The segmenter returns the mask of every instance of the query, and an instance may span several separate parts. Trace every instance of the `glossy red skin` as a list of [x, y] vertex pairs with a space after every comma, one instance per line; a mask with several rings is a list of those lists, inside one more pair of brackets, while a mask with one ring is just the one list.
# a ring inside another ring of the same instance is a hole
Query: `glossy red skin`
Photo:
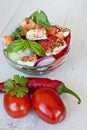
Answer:
[[36, 78], [32, 77], [30, 78], [29, 76], [27, 86], [29, 89], [29, 93], [31, 94], [37, 90], [37, 89], [45, 87], [50, 88], [51, 88], [57, 92], [59, 88], [62, 84], [62, 82], [58, 80], [52, 80], [48, 78]]
[[4, 98], [4, 102], [3, 100], [4, 106], [4, 107], [9, 116], [13, 117], [14, 118], [20, 118], [25, 116], [30, 112], [31, 106], [31, 99], [29, 95], [30, 94], [26, 94], [24, 97], [20, 98], [22, 97], [13, 96], [9, 93], [5, 95]]
[[[29, 93], [31, 94], [37, 90], [39, 88], [45, 87], [54, 89], [56, 92], [57, 92], [59, 88], [62, 84], [62, 82], [58, 80], [54, 80], [47, 78], [38, 78], [34, 77], [30, 77], [26, 79], [28, 79], [27, 87], [29, 88]], [[3, 91], [4, 87], [4, 82], [0, 83], [0, 93], [1, 93], [5, 92]]]
[[57, 93], [53, 90], [54, 89], [43, 87], [45, 88], [41, 88], [35, 91], [32, 97], [32, 106], [37, 115], [44, 121], [50, 124], [55, 124], [60, 122], [63, 121], [66, 115], [66, 109], [64, 104]]
[[1, 93], [5, 92], [3, 91], [4, 87], [4, 82], [1, 82], [0, 85], [0, 93]]

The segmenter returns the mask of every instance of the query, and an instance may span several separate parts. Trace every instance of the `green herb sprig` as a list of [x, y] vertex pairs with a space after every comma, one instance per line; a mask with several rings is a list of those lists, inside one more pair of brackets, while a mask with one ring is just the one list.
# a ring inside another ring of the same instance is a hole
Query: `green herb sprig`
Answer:
[[10, 92], [12, 96], [16, 95], [18, 97], [23, 97], [26, 93], [30, 92], [29, 91], [27, 87], [27, 82], [28, 82], [27, 78], [26, 78], [23, 76], [20, 77], [19, 75], [16, 75], [12, 78], [14, 79], [8, 79], [6, 82], [5, 80], [4, 87], [5, 85], [4, 89], [5, 93], [9, 93]]

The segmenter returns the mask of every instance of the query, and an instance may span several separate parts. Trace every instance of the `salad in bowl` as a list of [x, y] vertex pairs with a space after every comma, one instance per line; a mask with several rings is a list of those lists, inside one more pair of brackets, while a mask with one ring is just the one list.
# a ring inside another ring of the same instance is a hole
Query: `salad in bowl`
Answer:
[[3, 36], [3, 43], [4, 47], [3, 51], [7, 60], [12, 66], [21, 71], [31, 74], [40, 74], [47, 73], [51, 71], [55, 68], [58, 67], [64, 63], [67, 54], [68, 54], [70, 47], [71, 32], [69, 28], [58, 26], [60, 25], [52, 25], [48, 19], [48, 18], [44, 11], [40, 10], [42, 11], [37, 10], [31, 14], [31, 16], [25, 18], [20, 22], [15, 30], [9, 35], [7, 35]]

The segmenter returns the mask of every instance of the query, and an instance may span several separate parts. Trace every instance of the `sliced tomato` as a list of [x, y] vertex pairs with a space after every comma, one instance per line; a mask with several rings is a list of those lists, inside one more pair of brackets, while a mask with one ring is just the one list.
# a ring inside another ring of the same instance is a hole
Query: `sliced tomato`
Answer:
[[47, 35], [55, 35], [57, 32], [57, 27], [55, 26], [51, 26], [47, 31]]
[[38, 42], [46, 51], [50, 45], [50, 43], [48, 39], [44, 40], [39, 40]]
[[38, 42], [46, 51], [53, 43], [54, 42], [59, 38], [53, 35], [48, 35], [48, 39], [44, 40], [39, 40]]
[[59, 38], [54, 35], [48, 35], [48, 40], [53, 43], [54, 42]]

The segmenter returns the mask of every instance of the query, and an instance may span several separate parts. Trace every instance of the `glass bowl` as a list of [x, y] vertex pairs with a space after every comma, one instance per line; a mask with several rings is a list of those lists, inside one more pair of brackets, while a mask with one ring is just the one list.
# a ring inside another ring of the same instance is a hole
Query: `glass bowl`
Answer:
[[70, 45], [71, 33], [70, 29], [53, 24], [50, 23], [46, 14], [45, 13], [45, 12], [37, 10], [29, 17], [27, 17], [22, 20], [21, 21], [12, 33], [9, 33], [11, 34], [7, 36], [3, 36], [3, 41], [4, 45], [3, 52], [7, 60], [14, 68], [19, 70], [28, 74], [32, 74], [36, 75], [40, 74], [44, 74], [48, 73], [52, 71], [56, 68], [60, 66], [65, 62], [66, 58], [67, 55], [70, 49]]
[[7, 54], [4, 50], [3, 48], [3, 51], [4, 55], [8, 63], [13, 67], [18, 70], [27, 74], [33, 75], [37, 75], [48, 74], [48, 73], [53, 71], [55, 69], [59, 67], [65, 62], [71, 46], [70, 40], [71, 38], [71, 33], [69, 36], [65, 38], [65, 40], [67, 43], [68, 44], [61, 52], [54, 56], [56, 59], [56, 61], [55, 61], [50, 64], [45, 65], [41, 66], [34, 66], [22, 65], [18, 63], [13, 61], [9, 58]]

